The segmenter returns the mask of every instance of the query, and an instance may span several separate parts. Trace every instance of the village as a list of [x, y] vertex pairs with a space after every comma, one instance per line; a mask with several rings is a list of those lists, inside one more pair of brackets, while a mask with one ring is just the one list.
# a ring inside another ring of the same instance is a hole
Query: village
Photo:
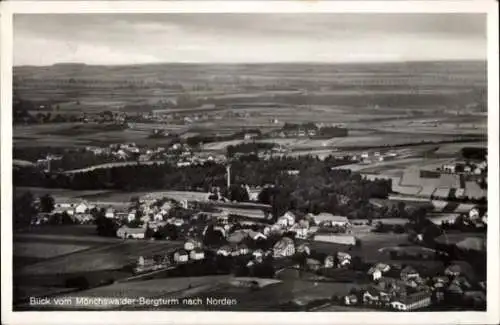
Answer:
[[[344, 281], [356, 283], [346, 295], [333, 292], [328, 304], [356, 307], [402, 311], [426, 310], [444, 305], [457, 307], [466, 305], [475, 309], [486, 305], [485, 281], [478, 278], [465, 261], [450, 261], [427, 269], [427, 263], [433, 264], [437, 261], [447, 260], [447, 244], [431, 250], [423, 246], [423, 235], [418, 233], [412, 246], [378, 247], [365, 248], [371, 242], [360, 239], [367, 233], [377, 232], [380, 223], [369, 223], [327, 213], [298, 215], [290, 210], [273, 221], [266, 212], [260, 218], [244, 213], [256, 208], [250, 203], [242, 204], [225, 200], [200, 202], [147, 195], [140, 198], [135, 198], [121, 208], [101, 206], [84, 201], [55, 203], [53, 211], [39, 214], [34, 220], [34, 226], [42, 227], [55, 215], [61, 220], [70, 218], [72, 224], [97, 224], [98, 232], [117, 237], [124, 241], [173, 241], [180, 243], [173, 249], [160, 253], [142, 255], [129, 265], [132, 270], [131, 278], [138, 279], [155, 277], [187, 275], [204, 276], [229, 272], [241, 277], [276, 278], [286, 282], [291, 278], [312, 279], [320, 285], [322, 281]], [[463, 222], [479, 229], [486, 227], [486, 212], [475, 208], [461, 218]], [[369, 256], [363, 250], [371, 252], [390, 251], [386, 257]], [[463, 248], [463, 242], [452, 244], [452, 250]], [[304, 308], [304, 302], [295, 301], [296, 308]], [[411, 255], [397, 259], [398, 253]], [[266, 208], [255, 203], [258, 210]]]

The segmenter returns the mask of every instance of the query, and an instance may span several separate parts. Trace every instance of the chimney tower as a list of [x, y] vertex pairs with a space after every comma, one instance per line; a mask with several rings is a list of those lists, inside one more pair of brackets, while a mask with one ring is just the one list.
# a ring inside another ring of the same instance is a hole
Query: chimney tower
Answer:
[[229, 164], [227, 165], [226, 166], [226, 171], [227, 175], [226, 173], [227, 181], [227, 189], [229, 189], [231, 184], [231, 173], [230, 175], [231, 165]]

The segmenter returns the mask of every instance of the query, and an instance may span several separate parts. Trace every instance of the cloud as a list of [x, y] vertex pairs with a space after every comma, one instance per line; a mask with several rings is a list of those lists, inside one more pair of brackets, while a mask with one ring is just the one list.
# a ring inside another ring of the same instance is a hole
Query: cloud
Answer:
[[90, 64], [110, 64], [176, 62], [262, 62], [319, 61], [324, 62], [414, 60], [482, 59], [486, 58], [486, 16], [478, 14], [225, 14], [81, 14], [46, 15], [16, 15], [14, 19], [14, 60], [16, 65], [26, 64], [45, 65], [61, 62], [84, 62]]

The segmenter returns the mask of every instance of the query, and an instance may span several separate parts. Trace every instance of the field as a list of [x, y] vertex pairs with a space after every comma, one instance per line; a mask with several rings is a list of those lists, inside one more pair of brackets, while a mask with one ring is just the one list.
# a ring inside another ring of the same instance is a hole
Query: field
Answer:
[[208, 194], [200, 192], [174, 191], [148, 191], [128, 192], [101, 190], [80, 191], [74, 190], [31, 187], [15, 187], [15, 192], [20, 194], [28, 191], [32, 193], [36, 198], [44, 195], [49, 194], [55, 198], [56, 202], [61, 202], [65, 200], [73, 201], [84, 200], [95, 203], [108, 203], [112, 205], [119, 205], [128, 204], [132, 198], [137, 197], [147, 199], [157, 199], [167, 197], [177, 200], [199, 200], [203, 201], [208, 199]]
[[69, 289], [66, 285], [66, 280], [83, 275], [92, 286], [106, 281], [132, 276], [130, 272], [122, 268], [135, 262], [139, 256], [144, 255], [149, 256], [157, 253], [164, 254], [173, 249], [181, 246], [181, 242], [137, 241], [124, 241], [117, 238], [98, 237], [95, 233], [95, 225], [80, 225], [78, 226], [45, 226], [14, 234], [13, 253], [14, 270], [15, 270], [13, 279], [16, 289], [14, 296], [15, 301], [34, 295], [47, 287], [47, 292], [59, 293]]
[[[454, 63], [430, 62], [424, 63], [354, 65], [290, 64], [255, 64], [251, 65], [213, 64], [174, 64], [110, 67], [59, 65], [47, 67], [14, 67], [14, 90], [19, 98], [36, 102], [56, 102], [59, 108], [53, 114], [67, 114], [96, 113], [108, 110], [114, 112], [143, 113], [161, 110], [182, 115], [205, 114], [208, 119], [197, 119], [178, 132], [231, 134], [246, 128], [259, 128], [264, 132], [279, 128], [286, 122], [301, 123], [306, 121], [340, 125], [356, 131], [347, 137], [324, 140], [298, 140], [290, 145], [299, 150], [340, 147], [359, 147], [393, 145], [431, 141], [453, 140], [465, 134], [484, 138], [486, 134], [486, 112], [484, 92], [486, 81], [485, 62], [466, 62]], [[149, 131], [103, 129], [102, 126], [61, 123], [58, 125], [14, 126], [14, 145], [21, 146], [41, 145], [74, 146], [134, 141], [143, 144], [166, 144], [166, 139], [147, 139]], [[200, 104], [168, 108], [163, 103], [181, 96]], [[222, 150], [228, 143], [218, 143], [206, 147], [211, 150]], [[213, 104], [216, 108], [207, 110], [202, 104]], [[242, 76], [246, 79], [244, 83], [237, 82]], [[161, 128], [170, 127], [165, 122]], [[251, 82], [252, 87], [247, 87], [247, 82]], [[76, 82], [67, 83], [70, 78]], [[46, 106], [40, 112], [48, 111]]]

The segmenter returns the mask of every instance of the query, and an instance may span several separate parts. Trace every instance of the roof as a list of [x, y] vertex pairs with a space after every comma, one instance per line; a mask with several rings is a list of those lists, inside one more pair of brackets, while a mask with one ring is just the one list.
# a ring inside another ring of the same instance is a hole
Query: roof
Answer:
[[284, 248], [289, 245], [294, 245], [294, 241], [290, 238], [286, 237], [283, 237], [282, 239], [277, 242], [274, 246], [275, 249], [279, 249]]
[[187, 251], [183, 249], [180, 249], [175, 252], [176, 253], [180, 255], [188, 255]]
[[322, 212], [324, 213], [319, 213], [319, 214], [314, 216], [314, 218], [316, 221], [317, 222], [326, 222], [324, 221], [339, 222], [348, 223], [349, 221], [350, 220], [346, 217], [342, 216], [336, 216], [330, 213], [326, 213]]

